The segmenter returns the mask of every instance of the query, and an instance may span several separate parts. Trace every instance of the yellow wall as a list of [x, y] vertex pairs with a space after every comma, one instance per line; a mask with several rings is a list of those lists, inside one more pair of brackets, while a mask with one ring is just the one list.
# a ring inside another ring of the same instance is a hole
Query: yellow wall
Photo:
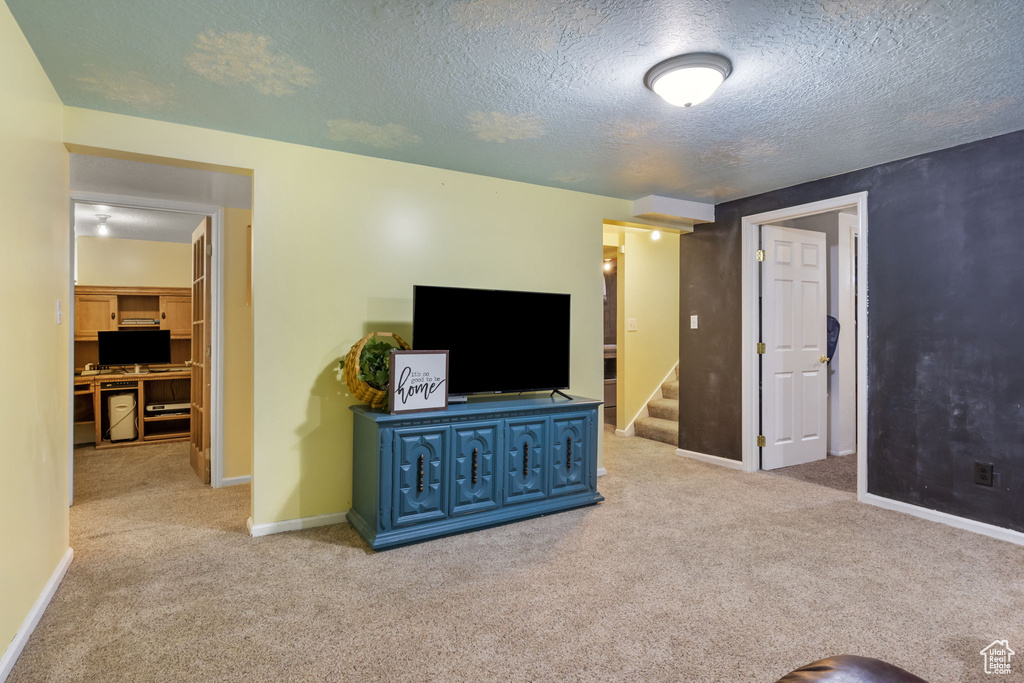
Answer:
[[334, 372], [339, 358], [368, 330], [409, 328], [414, 283], [567, 292], [573, 295], [571, 391], [590, 398], [602, 396], [602, 219], [629, 220], [632, 202], [167, 123], [68, 107], [65, 111], [65, 139], [72, 144], [254, 169], [254, 396], [253, 515], [255, 524], [346, 511], [351, 505], [351, 399]]
[[182, 287], [191, 287], [191, 244], [108, 238], [102, 237], [80, 236], [76, 238], [76, 284], [86, 286]]
[[[636, 418], [679, 360], [679, 234], [662, 230], [660, 240], [651, 240], [651, 230], [619, 229], [620, 241], [625, 247], [625, 253], [618, 256], [618, 298], [623, 323], [617, 327], [618, 346], [617, 405], [616, 421], [618, 429], [625, 430]], [[637, 331], [627, 331], [625, 321], [628, 317], [637, 319]]]
[[252, 472], [253, 414], [253, 329], [252, 308], [248, 303], [248, 227], [251, 223], [252, 212], [248, 210], [225, 208], [224, 213], [225, 229], [224, 262], [224, 478], [230, 478], [248, 475]]
[[0, 203], [3, 246], [0, 250], [0, 282], [4, 320], [18, 321], [16, 329], [0, 334], [0, 357], [5, 360], [3, 386], [0, 397], [0, 520], [0, 657], [6, 650], [68, 548], [68, 325], [56, 325], [55, 306], [58, 299], [67, 311], [69, 279], [68, 158], [62, 144], [62, 105], [4, 2], [0, 5], [0, 164]]

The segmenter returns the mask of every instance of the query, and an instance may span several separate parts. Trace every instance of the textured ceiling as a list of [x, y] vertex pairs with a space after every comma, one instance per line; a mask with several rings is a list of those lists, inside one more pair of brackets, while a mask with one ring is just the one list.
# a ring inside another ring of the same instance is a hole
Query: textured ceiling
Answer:
[[[718, 202], [1024, 128], [1024, 15], [1020, 0], [374, 0], [335, 2], [325, 0], [6, 0], [65, 104], [181, 123], [631, 199], [648, 194]], [[733, 74], [710, 100], [688, 110], [667, 105], [641, 85], [647, 68], [667, 57], [689, 51], [717, 51], [733, 60]]]
[[118, 207], [85, 203], [75, 203], [75, 236], [99, 236], [97, 230], [99, 223], [98, 215], [108, 215], [108, 238], [114, 238], [165, 242], [190, 243], [192, 234], [204, 216], [193, 214]]

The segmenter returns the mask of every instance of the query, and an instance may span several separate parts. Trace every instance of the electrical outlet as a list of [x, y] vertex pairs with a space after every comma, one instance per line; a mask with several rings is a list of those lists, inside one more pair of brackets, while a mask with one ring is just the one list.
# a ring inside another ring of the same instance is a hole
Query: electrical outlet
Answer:
[[696, 315], [691, 315], [690, 318], [690, 329], [698, 329], [698, 316]]
[[627, 323], [626, 327], [627, 331], [637, 331], [638, 329], [637, 318], [627, 318]]
[[974, 467], [974, 483], [985, 486], [993, 486], [994, 473], [993, 472], [994, 466], [990, 463], [975, 462]]

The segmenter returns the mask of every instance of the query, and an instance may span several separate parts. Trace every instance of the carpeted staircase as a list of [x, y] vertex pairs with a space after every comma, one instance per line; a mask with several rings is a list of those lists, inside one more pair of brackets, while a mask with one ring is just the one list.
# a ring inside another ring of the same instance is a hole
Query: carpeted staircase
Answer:
[[667, 443], [674, 446], [678, 446], [679, 393], [678, 364], [675, 369], [675, 379], [667, 381], [661, 387], [662, 398], [654, 398], [647, 405], [648, 416], [638, 418], [635, 422], [635, 435], [643, 438]]

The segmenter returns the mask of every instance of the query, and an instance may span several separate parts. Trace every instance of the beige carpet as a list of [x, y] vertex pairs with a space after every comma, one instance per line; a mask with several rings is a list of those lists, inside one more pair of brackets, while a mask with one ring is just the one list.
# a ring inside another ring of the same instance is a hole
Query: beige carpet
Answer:
[[858, 503], [851, 494], [778, 476], [745, 474], [675, 456], [673, 446], [606, 433], [608, 476], [599, 480], [606, 504], [380, 553], [371, 553], [347, 524], [252, 540], [245, 534], [249, 487], [213, 491], [197, 484], [188, 467], [185, 445], [154, 446], [115, 452], [80, 451], [76, 459], [78, 488], [71, 521], [75, 561], [19, 661], [9, 681], [548, 681], [768, 681], [822, 656], [848, 652], [890, 660], [934, 682], [985, 680], [979, 651], [997, 637], [1024, 654], [1024, 548]]
[[857, 493], [857, 454], [851, 454], [843, 456], [828, 456], [824, 459], [800, 465], [785, 467], [768, 471], [771, 475], [786, 477], [851, 493]]

